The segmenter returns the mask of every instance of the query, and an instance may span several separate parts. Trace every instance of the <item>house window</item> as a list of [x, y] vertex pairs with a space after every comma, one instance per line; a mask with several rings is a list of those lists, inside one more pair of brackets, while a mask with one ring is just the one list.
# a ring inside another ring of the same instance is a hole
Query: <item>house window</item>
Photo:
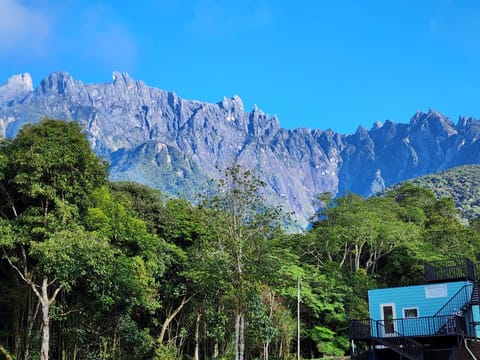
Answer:
[[448, 295], [447, 286], [446, 284], [443, 284], [439, 285], [433, 285], [425, 286], [425, 297], [428, 298], [434, 298], [447, 297]]
[[404, 314], [404, 318], [414, 318], [418, 317], [418, 308], [406, 308], [404, 309], [403, 310]]

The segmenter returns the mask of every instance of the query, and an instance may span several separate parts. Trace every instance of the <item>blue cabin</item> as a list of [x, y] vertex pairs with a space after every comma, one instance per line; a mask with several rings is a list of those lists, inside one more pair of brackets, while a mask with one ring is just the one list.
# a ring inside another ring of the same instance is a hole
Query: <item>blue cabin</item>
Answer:
[[478, 282], [476, 277], [474, 264], [469, 259], [451, 260], [424, 264], [425, 274], [425, 283], [413, 286], [368, 290], [369, 311], [370, 319], [350, 320], [349, 332], [351, 343], [352, 359], [387, 360], [403, 359], [420, 360], [433, 360], [480, 359], [480, 315]]

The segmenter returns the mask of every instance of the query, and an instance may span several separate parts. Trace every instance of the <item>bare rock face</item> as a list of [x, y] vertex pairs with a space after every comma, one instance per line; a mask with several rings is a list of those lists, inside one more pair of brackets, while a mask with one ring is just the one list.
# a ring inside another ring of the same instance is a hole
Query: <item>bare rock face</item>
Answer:
[[33, 90], [30, 74], [15, 75], [0, 87], [0, 135], [13, 138], [24, 124], [36, 122], [45, 116], [68, 121], [77, 121], [84, 127], [94, 151], [109, 161], [112, 180], [132, 180], [152, 186], [172, 195], [193, 199], [208, 186], [210, 180], [221, 176], [221, 169], [237, 163], [256, 172], [267, 184], [265, 192], [271, 204], [282, 205], [286, 211], [293, 212], [301, 227], [306, 226], [308, 219], [316, 210], [315, 199], [319, 193], [329, 192], [335, 195], [350, 191], [366, 196], [400, 181], [458, 165], [480, 163], [480, 121], [469, 118], [460, 118], [458, 124], [434, 111], [416, 113], [409, 124], [396, 124], [388, 120], [383, 124], [377, 122], [370, 131], [360, 127], [355, 134], [343, 135], [330, 131], [304, 129], [286, 130], [281, 128], [278, 119], [265, 114], [256, 106], [250, 111], [246, 111], [240, 98], [236, 96], [212, 103], [182, 99], [174, 93], [147, 86], [141, 81], [135, 81], [125, 73], [113, 72], [112, 83], [84, 84], [62, 71], [50, 75]]

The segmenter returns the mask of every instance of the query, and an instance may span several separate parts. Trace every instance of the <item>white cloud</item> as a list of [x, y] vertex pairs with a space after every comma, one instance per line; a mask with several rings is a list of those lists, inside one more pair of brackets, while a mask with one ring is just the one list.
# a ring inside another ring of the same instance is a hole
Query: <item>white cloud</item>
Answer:
[[47, 13], [40, 8], [25, 5], [19, 0], [0, 0], [0, 54], [14, 54], [28, 52], [32, 55], [45, 55], [46, 46], [47, 40], [51, 31], [52, 24]]

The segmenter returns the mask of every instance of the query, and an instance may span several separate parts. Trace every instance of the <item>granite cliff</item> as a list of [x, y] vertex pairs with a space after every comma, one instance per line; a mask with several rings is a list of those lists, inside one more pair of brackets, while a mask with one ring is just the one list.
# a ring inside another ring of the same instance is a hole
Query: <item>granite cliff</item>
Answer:
[[49, 74], [35, 89], [29, 74], [14, 75], [0, 89], [0, 136], [13, 137], [24, 124], [35, 122], [46, 116], [80, 123], [84, 128], [95, 152], [109, 161], [112, 180], [132, 180], [152, 186], [170, 194], [193, 198], [207, 185], [209, 180], [220, 176], [220, 169], [237, 163], [256, 172], [267, 184], [266, 195], [271, 202], [293, 212], [302, 225], [306, 225], [308, 218], [315, 210], [316, 195], [325, 192], [340, 194], [350, 191], [363, 195], [369, 195], [403, 180], [465, 164], [480, 164], [480, 121], [470, 118], [460, 117], [457, 123], [435, 111], [417, 112], [407, 124], [398, 124], [388, 120], [384, 123], [377, 123], [369, 130], [361, 127], [353, 134], [344, 135], [328, 130], [295, 129], [291, 130], [282, 129], [277, 118], [269, 116], [256, 107], [247, 112], [240, 98], [236, 96], [214, 103], [182, 99], [174, 93], [147, 86], [143, 81], [135, 81], [125, 73], [114, 72], [112, 83], [86, 84], [63, 72]]

